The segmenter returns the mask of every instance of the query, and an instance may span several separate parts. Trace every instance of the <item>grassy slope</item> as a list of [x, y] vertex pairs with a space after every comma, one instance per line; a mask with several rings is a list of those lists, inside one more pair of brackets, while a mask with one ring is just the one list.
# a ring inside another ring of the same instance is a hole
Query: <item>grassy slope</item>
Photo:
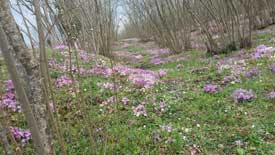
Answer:
[[[163, 83], [159, 84], [152, 90], [145, 93], [141, 93], [137, 91], [130, 91], [126, 85], [123, 91], [117, 93], [118, 98], [126, 96], [133, 102], [129, 106], [113, 105], [107, 107], [103, 107], [98, 104], [115, 94], [109, 91], [103, 91], [97, 84], [104, 81], [111, 81], [111, 79], [106, 79], [99, 76], [75, 77], [80, 83], [79, 91], [81, 95], [77, 97], [70, 96], [67, 90], [55, 90], [57, 102], [57, 106], [59, 110], [63, 134], [66, 140], [66, 145], [68, 154], [90, 154], [94, 151], [90, 149], [91, 146], [97, 149], [98, 152], [110, 154], [181, 154], [200, 151], [204, 154], [257, 154], [270, 155], [275, 153], [275, 116], [274, 101], [267, 100], [265, 96], [266, 92], [275, 88], [275, 80], [274, 75], [267, 68], [270, 63], [267, 59], [262, 59], [249, 62], [249, 67], [255, 66], [255, 64], [262, 63], [260, 68], [261, 72], [259, 76], [249, 79], [242, 79], [240, 83], [232, 84], [225, 86], [221, 86], [219, 93], [211, 95], [203, 92], [202, 87], [208, 83], [219, 83], [220, 79], [227, 73], [217, 74], [217, 59], [208, 57], [203, 53], [195, 50], [186, 52], [185, 56], [186, 60], [179, 62], [172, 62], [156, 66], [151, 65], [146, 62], [148, 69], [157, 70], [161, 68], [165, 68], [170, 70]], [[257, 99], [243, 104], [236, 104], [231, 97], [232, 92], [237, 88], [253, 89], [257, 96]], [[147, 111], [148, 117], [137, 117], [132, 114], [132, 105], [136, 105], [144, 100], [148, 101]], [[167, 105], [164, 113], [158, 114], [154, 108], [153, 103], [149, 102], [153, 95], [156, 97], [156, 102], [165, 101]], [[258, 44], [263, 43], [268, 44], [271, 38], [269, 34], [263, 34], [254, 37]], [[160, 126], [165, 124], [172, 126], [173, 130], [172, 132], [161, 131]], [[131, 47], [131, 51], [140, 52], [143, 48], [135, 47]], [[58, 77], [60, 73], [51, 71], [52, 78]], [[24, 124], [24, 120], [17, 117], [16, 119], [19, 123]], [[234, 145], [236, 141], [240, 141], [244, 145], [238, 146]], [[91, 64], [83, 64], [80, 65], [89, 69]], [[73, 105], [68, 110], [67, 106], [68, 102]], [[78, 112], [78, 107], [86, 114], [82, 114]], [[177, 69], [177, 64], [182, 64], [182, 68]], [[88, 136], [88, 132], [92, 132], [92, 137]], [[251, 50], [246, 50], [246, 52], [251, 52]], [[145, 61], [149, 61], [148, 56]]]

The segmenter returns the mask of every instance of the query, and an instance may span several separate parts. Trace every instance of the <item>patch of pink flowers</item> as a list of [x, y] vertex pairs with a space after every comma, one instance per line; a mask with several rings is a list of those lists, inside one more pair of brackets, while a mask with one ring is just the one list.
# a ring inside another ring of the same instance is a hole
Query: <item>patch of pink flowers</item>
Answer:
[[88, 72], [90, 73], [98, 75], [102, 75], [106, 77], [110, 77], [112, 74], [112, 69], [104, 67], [99, 66], [95, 66]]
[[141, 61], [144, 57], [143, 56], [139, 54], [139, 55], [129, 52], [121, 51], [117, 51], [119, 52], [115, 52], [114, 55], [120, 58], [121, 58], [133, 61], [133, 62], [136, 61]]
[[141, 104], [139, 105], [133, 109], [133, 111], [134, 115], [138, 117], [141, 116], [147, 116], [147, 112], [145, 106], [146, 105]]
[[15, 91], [14, 93], [15, 89], [14, 86], [11, 80], [4, 81], [6, 82], [6, 87], [5, 92], [2, 97], [0, 101], [0, 109], [4, 109], [14, 112], [20, 112], [21, 109], [19, 105], [17, 104], [15, 96]]
[[259, 46], [255, 48], [254, 52], [251, 57], [253, 58], [251, 59], [257, 59], [265, 56], [266, 55], [270, 54], [275, 51], [275, 48], [273, 47], [269, 47], [265, 45], [259, 45]]
[[23, 145], [24, 145], [29, 141], [31, 140], [31, 134], [30, 130], [24, 130], [20, 128], [14, 127], [9, 127], [9, 130], [13, 136], [16, 140], [20, 140]]
[[140, 72], [138, 73], [134, 73], [130, 74], [128, 78], [132, 83], [133, 84], [136, 86], [141, 87], [145, 87], [143, 88], [149, 89], [153, 87], [158, 81], [157, 75], [146, 72]]
[[[63, 64], [60, 64], [55, 61], [57, 60], [51, 59], [48, 61], [49, 67], [52, 67], [50, 68], [55, 69], [59, 71], [64, 73], [66, 72], [70, 72], [69, 61], [66, 59]], [[84, 75], [89, 72], [85, 69], [81, 67], [79, 67], [79, 70], [73, 63], [71, 70], [72, 73], [79, 73], [80, 75]]]
[[204, 86], [203, 90], [208, 93], [213, 93], [211, 94], [216, 93], [218, 92], [218, 86], [217, 85], [209, 84], [205, 86]]
[[20, 106], [18, 106], [16, 101], [15, 98], [15, 94], [14, 94], [10, 92], [7, 92], [9, 93], [5, 93], [2, 97], [2, 100], [0, 100], [0, 109], [7, 109], [12, 111], [13, 112], [20, 111]]
[[95, 56], [92, 54], [87, 53], [83, 51], [82, 50], [79, 54], [80, 59], [85, 62], [89, 62], [92, 58], [93, 57]]
[[64, 50], [68, 48], [67, 46], [63, 44], [58, 44], [60, 45], [56, 45], [54, 49], [59, 50]]
[[232, 97], [233, 97], [235, 101], [241, 103], [239, 102], [249, 101], [253, 99], [254, 97], [255, 99], [255, 96], [252, 90], [246, 90], [241, 88], [236, 90], [235, 90], [232, 95]]
[[119, 75], [124, 76], [128, 76], [128, 78], [127, 78], [132, 84], [136, 86], [141, 87], [148, 89], [152, 88], [154, 85], [160, 81], [159, 78], [159, 74], [155, 72], [148, 70], [138, 69], [134, 68], [130, 68], [126, 66], [120, 65], [119, 64], [114, 67], [114, 71], [118, 73]]
[[121, 76], [126, 76], [127, 78], [133, 85], [146, 88], [152, 88], [155, 83], [159, 82], [159, 77], [158, 73], [152, 71], [140, 69], [132, 68], [119, 64], [116, 65], [112, 68], [114, 69], [107, 68], [105, 67], [95, 66], [88, 72], [90, 73], [98, 75], [102, 75], [106, 77], [110, 77], [111, 75], [116, 73], [117, 74]]
[[225, 85], [229, 83], [229, 82], [233, 82], [237, 80], [236, 79], [234, 76], [227, 76], [223, 77], [223, 78], [221, 82], [223, 82], [221, 83]]
[[121, 100], [121, 101], [123, 105], [127, 105], [130, 101], [127, 97], [123, 97]]
[[245, 77], [248, 78], [250, 78], [258, 75], [259, 73], [258, 67], [257, 69], [256, 67], [252, 69], [245, 73]]
[[158, 72], [158, 73], [160, 77], [165, 77], [163, 76], [167, 75], [168, 69], [160, 69]]
[[115, 86], [114, 83], [106, 82], [107, 83], [103, 83], [103, 87], [106, 89], [114, 90]]
[[70, 79], [70, 78], [66, 76], [62, 76], [58, 78], [55, 83], [56, 87], [59, 88], [70, 85], [73, 83], [72, 79]]

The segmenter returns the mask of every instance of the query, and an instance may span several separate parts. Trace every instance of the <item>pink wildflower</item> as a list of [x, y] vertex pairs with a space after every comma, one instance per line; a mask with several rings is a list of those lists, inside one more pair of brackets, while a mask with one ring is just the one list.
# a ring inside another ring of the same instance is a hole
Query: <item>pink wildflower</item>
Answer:
[[145, 116], [147, 116], [147, 112], [145, 106], [142, 104], [139, 105], [133, 109], [134, 115], [138, 117], [142, 115]]

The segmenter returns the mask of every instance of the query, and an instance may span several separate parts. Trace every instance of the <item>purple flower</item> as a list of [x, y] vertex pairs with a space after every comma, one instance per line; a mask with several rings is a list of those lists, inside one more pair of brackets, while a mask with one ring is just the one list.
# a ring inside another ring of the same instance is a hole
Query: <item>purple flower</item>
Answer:
[[150, 62], [155, 65], [161, 64], [166, 62], [162, 59], [160, 58], [159, 58], [153, 58]]
[[267, 45], [261, 45], [257, 47], [256, 47], [253, 54], [252, 55], [252, 59], [256, 59], [260, 58], [269, 53], [273, 53], [271, 52], [275, 51], [275, 48], [266, 46]]
[[272, 64], [269, 68], [274, 74], [275, 72], [275, 63], [273, 66]]
[[251, 70], [245, 73], [245, 77], [248, 78], [250, 78], [258, 75], [259, 73], [258, 67], [257, 69], [256, 67]]
[[[153, 87], [154, 85], [160, 81], [159, 73], [157, 72], [152, 71], [148, 70], [132, 68], [120, 64], [116, 64], [112, 69], [98, 66], [93, 67], [89, 72], [95, 74], [100, 75], [104, 75], [105, 77], [109, 77], [113, 74], [117, 74], [121, 76], [126, 76], [129, 81], [134, 85], [142, 88], [149, 89]], [[161, 73], [163, 75], [165, 71], [166, 70], [162, 70]]]
[[65, 86], [68, 85], [72, 84], [73, 81], [68, 77], [66, 76], [62, 76], [60, 77], [56, 80], [56, 84], [55, 82], [57, 88], [60, 88]]
[[255, 96], [252, 90], [246, 90], [241, 88], [236, 90], [235, 90], [232, 95], [232, 97], [233, 97], [235, 101], [241, 103], [239, 102], [249, 101], [253, 99], [254, 97], [255, 99]]
[[268, 99], [275, 99], [275, 91], [273, 91], [267, 94]]
[[115, 86], [114, 83], [106, 82], [107, 83], [103, 83], [103, 87], [106, 89], [114, 90]]
[[167, 69], [160, 69], [158, 72], [160, 77], [162, 77], [166, 75], [168, 71]]
[[159, 103], [160, 108], [164, 108], [166, 105], [167, 104], [163, 101]]
[[203, 87], [205, 88], [203, 88], [205, 92], [210, 93], [217, 93], [218, 89], [218, 86], [216, 85], [209, 84], [205, 86]]
[[5, 108], [10, 109], [14, 112], [16, 112], [18, 109], [17, 104], [15, 100], [7, 99], [2, 99], [4, 100], [0, 101], [0, 109]]
[[83, 52], [82, 51], [79, 55], [81, 60], [83, 60], [85, 62], [89, 62], [91, 59], [93, 55]]
[[124, 51], [116, 51], [118, 52], [114, 52], [114, 55], [117, 57], [122, 58], [126, 60], [130, 60], [134, 62], [139, 61], [141, 61], [144, 57], [141, 55], [137, 55], [133, 53]]
[[133, 73], [135, 74], [131, 74], [128, 78], [134, 85], [139, 87], [143, 87], [147, 89], [151, 89], [154, 85], [154, 84], [158, 82], [158, 79], [155, 74], [145, 73], [140, 72], [139, 74]]
[[20, 111], [20, 107], [19, 104], [18, 106], [15, 98], [15, 94], [10, 92], [5, 93], [2, 97], [2, 100], [0, 100], [0, 109], [4, 109], [5, 108], [12, 111], [13, 112], [15, 112]]
[[20, 128], [14, 127], [9, 127], [9, 129], [11, 133], [14, 137], [16, 140], [20, 140], [24, 146], [31, 138], [31, 134], [30, 130], [24, 130]]
[[5, 81], [6, 85], [6, 91], [13, 91], [15, 88], [13, 83], [12, 80], [7, 80]]
[[54, 47], [56, 48], [54, 49], [59, 50], [64, 50], [68, 48], [66, 45], [61, 44]]
[[225, 76], [222, 80], [222, 84], [227, 84], [235, 79], [233, 78], [235, 77], [229, 76]]
[[94, 66], [90, 71], [90, 73], [98, 75], [102, 75], [106, 77], [110, 77], [112, 74], [112, 69], [107, 68], [98, 66]]
[[123, 97], [121, 101], [123, 105], [127, 105], [128, 104], [130, 100], [126, 97]]
[[147, 112], [145, 106], [142, 104], [139, 105], [133, 109], [133, 111], [134, 115], [138, 117], [142, 115], [145, 116], [147, 116]]

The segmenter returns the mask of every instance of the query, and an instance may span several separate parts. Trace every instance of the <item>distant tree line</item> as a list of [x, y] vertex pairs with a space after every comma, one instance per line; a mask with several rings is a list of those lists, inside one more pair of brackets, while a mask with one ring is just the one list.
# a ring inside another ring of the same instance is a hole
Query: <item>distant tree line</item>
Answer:
[[125, 0], [127, 12], [127, 21], [122, 35], [125, 37], [132, 36], [138, 36], [146, 40], [152, 36], [154, 40], [162, 46], [168, 47], [177, 54], [185, 50], [191, 48], [191, 33], [195, 31], [201, 32], [205, 37], [205, 43], [209, 53], [216, 54], [241, 48], [251, 47], [252, 43], [252, 32], [256, 29], [261, 29], [275, 23], [275, 0], [175, 0], [171, 1], [167, 0]]

